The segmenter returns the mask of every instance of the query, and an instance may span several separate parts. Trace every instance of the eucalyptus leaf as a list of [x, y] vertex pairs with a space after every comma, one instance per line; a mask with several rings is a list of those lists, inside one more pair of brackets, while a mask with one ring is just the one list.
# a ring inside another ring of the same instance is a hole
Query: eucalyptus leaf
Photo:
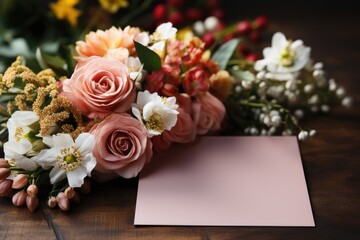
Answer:
[[237, 70], [231, 69], [230, 71], [233, 76], [234, 76], [236, 80], [243, 81], [254, 81], [255, 79], [255, 75], [249, 71], [244, 71], [239, 69]]
[[45, 53], [39, 48], [37, 48], [36, 53], [36, 58], [39, 64], [43, 69], [50, 68], [61, 73], [62, 74], [66, 73], [68, 69], [68, 66], [65, 60], [62, 58], [58, 56], [55, 56], [49, 55]]
[[156, 53], [147, 47], [135, 41], [134, 40], [135, 47], [139, 58], [142, 64], [143, 62], [144, 66], [144, 69], [150, 72], [154, 71], [162, 69], [161, 68], [161, 60], [157, 53]]
[[217, 62], [220, 69], [224, 70], [227, 66], [227, 64], [233, 53], [241, 40], [239, 39], [233, 39], [228, 42], [224, 44], [213, 54], [212, 59], [213, 61]]

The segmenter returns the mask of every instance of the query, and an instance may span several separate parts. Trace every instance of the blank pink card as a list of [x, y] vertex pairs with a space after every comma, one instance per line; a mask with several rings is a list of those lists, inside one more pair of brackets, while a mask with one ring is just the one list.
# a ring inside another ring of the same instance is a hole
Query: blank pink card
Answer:
[[193, 225], [216, 226], [315, 226], [301, 160], [297, 139], [292, 137], [201, 137], [194, 143], [183, 145], [177, 144], [167, 151], [156, 155], [150, 164], [145, 167], [141, 173], [139, 182], [134, 225]]

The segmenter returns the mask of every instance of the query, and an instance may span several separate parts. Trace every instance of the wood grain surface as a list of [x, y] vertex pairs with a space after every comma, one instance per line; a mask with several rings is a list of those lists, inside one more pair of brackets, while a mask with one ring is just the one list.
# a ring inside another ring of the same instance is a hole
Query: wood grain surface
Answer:
[[[271, 19], [271, 28], [269, 32], [281, 31], [295, 39], [303, 39], [306, 45], [312, 46], [312, 58], [323, 62], [328, 73], [347, 89], [355, 100], [353, 108], [349, 110], [339, 107], [333, 108], [330, 114], [310, 117], [304, 122], [304, 126], [317, 129], [318, 136], [300, 144], [302, 158], [316, 225], [316, 228], [274, 227], [172, 227], [151, 226], [137, 227], [133, 225], [137, 187], [137, 179], [128, 180], [118, 179], [105, 184], [94, 185], [91, 195], [81, 196], [82, 203], [68, 212], [63, 212], [58, 209], [51, 209], [43, 205], [32, 215], [27, 209], [14, 207], [10, 199], [0, 198], [0, 239], [165, 239], [277, 239], [360, 239], [360, 108], [358, 104], [360, 100], [360, 35], [359, 28], [360, 18], [352, 6], [344, 6], [328, 8], [311, 7], [310, 0], [307, 6], [290, 7], [286, 8], [273, 8], [268, 4], [261, 8], [252, 7], [248, 11], [242, 9], [237, 16], [235, 10], [230, 11], [233, 19], [245, 16], [253, 17], [260, 13], [266, 14]], [[266, 38], [270, 43], [270, 35]]]

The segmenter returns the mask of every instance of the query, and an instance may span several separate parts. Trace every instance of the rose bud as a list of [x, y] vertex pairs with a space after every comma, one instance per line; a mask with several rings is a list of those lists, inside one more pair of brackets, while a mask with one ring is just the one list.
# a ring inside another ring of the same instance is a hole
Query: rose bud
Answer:
[[26, 202], [27, 195], [25, 191], [23, 190], [18, 192], [12, 197], [13, 206], [14, 205], [19, 207], [25, 204]]
[[13, 181], [8, 179], [3, 180], [0, 184], [0, 197], [2, 197], [9, 196], [12, 190], [12, 185]]
[[70, 206], [69, 201], [67, 197], [64, 192], [60, 192], [56, 197], [56, 200], [60, 209], [64, 211], [68, 211]]
[[27, 208], [28, 208], [30, 212], [34, 212], [38, 205], [38, 200], [37, 196], [27, 196], [26, 198], [26, 202]]
[[28, 184], [28, 176], [24, 174], [21, 174], [17, 175], [14, 179], [12, 186], [13, 189], [20, 189], [24, 187]]

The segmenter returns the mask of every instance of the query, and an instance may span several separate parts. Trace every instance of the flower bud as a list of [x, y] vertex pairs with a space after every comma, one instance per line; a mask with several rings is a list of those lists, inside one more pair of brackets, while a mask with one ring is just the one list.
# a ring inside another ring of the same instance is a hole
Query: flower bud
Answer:
[[64, 211], [68, 211], [69, 209], [69, 201], [67, 197], [64, 192], [60, 192], [56, 197], [56, 200], [60, 209]]
[[18, 192], [12, 197], [13, 206], [14, 205], [18, 207], [23, 206], [26, 202], [27, 195], [25, 191], [23, 190]]
[[11, 172], [9, 168], [5, 168], [4, 167], [0, 168], [0, 180], [6, 179], [10, 174]]
[[11, 193], [12, 189], [12, 185], [13, 181], [8, 179], [3, 180], [0, 184], [0, 197], [10, 196], [8, 195]]
[[80, 189], [82, 193], [87, 194], [89, 194], [91, 191], [91, 184], [89, 179], [87, 177], [86, 179], [85, 177], [84, 182]]
[[75, 193], [74, 189], [71, 187], [69, 187], [65, 189], [65, 192], [64, 192], [68, 199], [70, 199], [74, 197]]
[[38, 187], [36, 185], [32, 184], [28, 186], [27, 190], [27, 194], [30, 196], [36, 196], [38, 192]]
[[222, 101], [225, 101], [229, 95], [231, 91], [233, 84], [232, 78], [228, 72], [224, 70], [221, 70], [215, 74], [211, 75], [210, 80], [209, 78], [211, 89], [213, 90], [213, 94]]
[[48, 201], [48, 206], [51, 208], [55, 208], [57, 204], [57, 201], [55, 197], [53, 196], [51, 196]]
[[6, 160], [2, 158], [0, 158], [0, 168], [6, 168], [10, 167], [10, 166], [7, 160]]
[[12, 186], [13, 189], [20, 189], [24, 187], [28, 184], [28, 176], [24, 174], [21, 174], [17, 175], [14, 179]]
[[26, 202], [27, 208], [28, 208], [30, 212], [34, 212], [38, 205], [38, 200], [37, 196], [27, 196], [26, 198]]
[[74, 190], [74, 196], [70, 199], [72, 203], [73, 202], [77, 204], [81, 203], [80, 202], [80, 198], [79, 194], [75, 191]]

